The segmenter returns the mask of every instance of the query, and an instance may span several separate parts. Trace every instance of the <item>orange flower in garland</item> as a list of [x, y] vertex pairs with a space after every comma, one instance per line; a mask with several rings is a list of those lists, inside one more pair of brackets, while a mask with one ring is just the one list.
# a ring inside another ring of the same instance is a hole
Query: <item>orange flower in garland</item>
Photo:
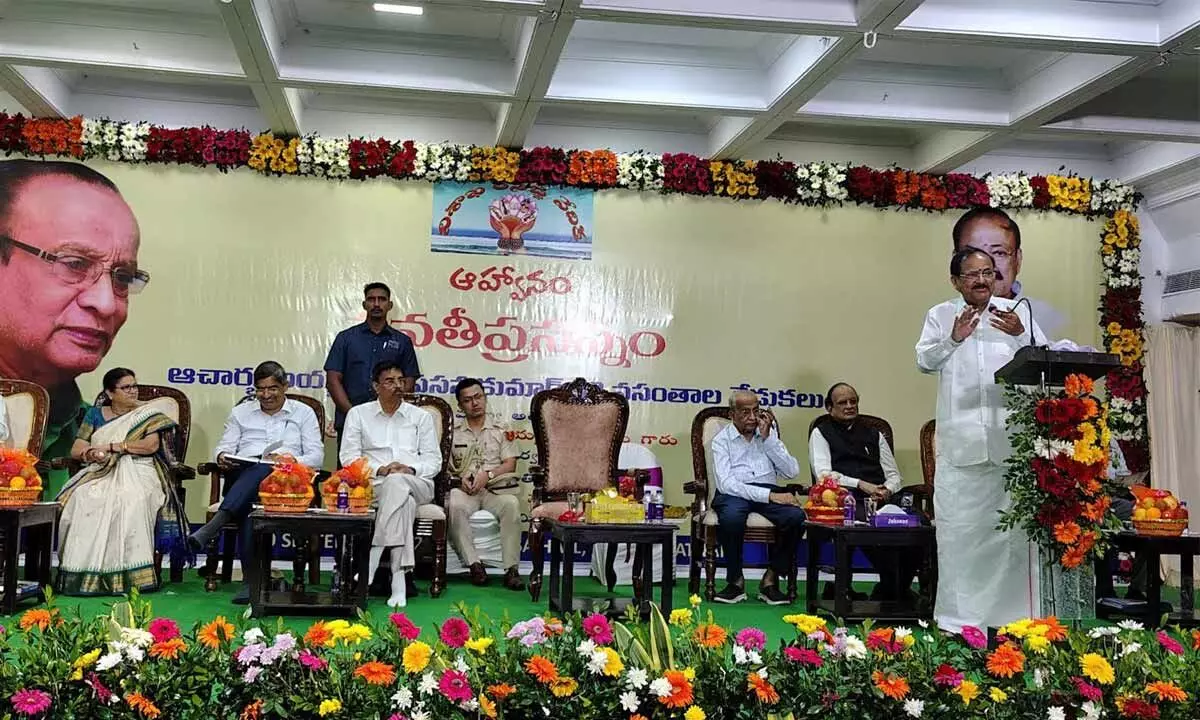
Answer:
[[1111, 499], [1107, 496], [1101, 496], [1098, 500], [1084, 504], [1083, 517], [1089, 521], [1098, 523], [1105, 517], [1111, 505]]
[[1078, 541], [1082, 531], [1078, 524], [1072, 521], [1064, 521], [1056, 524], [1053, 529], [1055, 539], [1062, 544], [1069, 545]]
[[1161, 701], [1178, 702], [1182, 702], [1188, 699], [1187, 692], [1170, 682], [1161, 681], [1157, 681], [1146, 684], [1145, 693], [1157, 696]]
[[304, 639], [305, 644], [311, 647], [333, 647], [335, 640], [332, 630], [329, 629], [324, 621], [318, 621], [311, 626], [305, 634]]
[[947, 208], [949, 201], [944, 183], [941, 177], [921, 173], [919, 177], [919, 203], [922, 208], [933, 210], [943, 210]]
[[602, 187], [614, 187], [617, 183], [618, 174], [617, 159], [615, 154], [608, 150], [579, 150], [570, 152], [567, 184], [575, 186]]
[[353, 674], [364, 679], [368, 684], [380, 686], [390, 685], [396, 678], [396, 674], [393, 666], [388, 664], [377, 661], [369, 661], [355, 669]]
[[545, 657], [538, 655], [534, 655], [526, 662], [525, 667], [526, 671], [542, 684], [551, 684], [559, 678], [558, 671], [554, 663]]
[[777, 703], [780, 697], [775, 687], [765, 678], [755, 672], [750, 672], [747, 677], [748, 683], [748, 689], [752, 690], [759, 701], [768, 705]]
[[223, 642], [227, 642], [233, 639], [235, 631], [234, 627], [222, 616], [218, 616], [211, 622], [203, 626], [196, 637], [201, 644], [210, 649], [218, 649]]
[[180, 653], [186, 650], [186, 646], [182, 638], [178, 637], [155, 643], [150, 647], [149, 651], [150, 657], [173, 660], [177, 658]]
[[885, 674], [878, 670], [872, 673], [872, 680], [875, 686], [886, 696], [895, 700], [903, 700], [908, 694], [910, 690], [909, 684], [904, 678], [891, 673]]
[[1010, 678], [1024, 670], [1025, 657], [1023, 653], [1012, 644], [1004, 644], [988, 655], [986, 664], [987, 672], [997, 677]]
[[79, 115], [70, 119], [30, 119], [25, 122], [21, 133], [30, 154], [41, 155], [69, 155], [80, 158], [83, 156], [82, 134], [84, 120]]
[[516, 688], [513, 686], [506, 683], [498, 683], [500, 684], [489, 685], [486, 691], [494, 696], [497, 700], [502, 702], [516, 692]]
[[697, 626], [694, 632], [694, 638], [697, 644], [704, 648], [711, 649], [720, 648], [726, 642], [727, 634], [723, 628], [715, 624], [702, 624]]
[[471, 162], [472, 170], [468, 177], [473, 182], [484, 181], [511, 182], [515, 181], [520, 161], [520, 154], [502, 147], [486, 146], [488, 147], [474, 147], [471, 151]]
[[126, 701], [130, 707], [138, 712], [146, 718], [156, 718], [160, 716], [161, 712], [150, 699], [139, 693], [134, 692], [125, 696]]
[[901, 170], [895, 170], [890, 173], [892, 181], [895, 204], [900, 205], [908, 205], [920, 194], [920, 177], [919, 173]]
[[1094, 390], [1094, 381], [1086, 375], [1078, 374], [1070, 374], [1065, 379], [1065, 391], [1068, 397], [1074, 398], [1078, 398], [1091, 394]]
[[246, 706], [239, 715], [239, 720], [260, 720], [263, 708], [263, 701], [257, 698], [254, 702]]
[[672, 690], [668, 695], [659, 698], [660, 703], [670, 708], [683, 708], [692, 703], [693, 697], [693, 686], [682, 671], [668, 670], [662, 676], [670, 683]]
[[27, 611], [23, 614], [19, 622], [19, 627], [26, 632], [35, 627], [42, 631], [48, 630], [53, 619], [52, 611], [42, 608], [36, 608]]

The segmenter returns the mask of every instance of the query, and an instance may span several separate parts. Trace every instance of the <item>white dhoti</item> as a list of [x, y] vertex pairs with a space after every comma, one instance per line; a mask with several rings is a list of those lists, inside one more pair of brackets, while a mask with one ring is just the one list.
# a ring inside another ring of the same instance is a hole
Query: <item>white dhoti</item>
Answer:
[[[413, 531], [418, 506], [432, 502], [434, 498], [434, 488], [432, 480], [409, 474], [394, 473], [382, 478], [376, 476], [372, 481], [377, 502], [375, 527], [372, 546], [398, 548], [400, 555], [400, 563], [403, 568], [411, 568], [415, 563]], [[393, 567], [395, 571], [395, 558], [397, 550], [392, 550]]]
[[959, 467], [949, 465], [940, 456], [937, 461], [934, 500], [935, 523], [938, 557], [938, 580], [934, 619], [942, 629], [958, 633], [966, 624], [980, 628], [996, 627], [1033, 615], [1034, 609], [1030, 570], [1028, 538], [1022, 530], [1001, 531], [997, 529], [1001, 512], [1009, 508], [1012, 499], [1004, 487], [1004, 467], [990, 463]]

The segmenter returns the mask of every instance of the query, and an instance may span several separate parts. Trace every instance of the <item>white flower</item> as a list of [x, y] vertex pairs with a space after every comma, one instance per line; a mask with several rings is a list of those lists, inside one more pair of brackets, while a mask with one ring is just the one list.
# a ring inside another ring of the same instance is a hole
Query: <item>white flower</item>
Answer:
[[123, 655], [119, 652], [109, 652], [98, 659], [96, 666], [97, 671], [102, 672], [110, 669], [118, 665], [122, 660]]
[[1124, 630], [1139, 631], [1144, 627], [1142, 623], [1134, 620], [1126, 619], [1118, 623], [1118, 627]]
[[153, 636], [147, 631], [137, 628], [122, 628], [120, 636], [122, 640], [137, 647], [147, 647], [153, 643]]
[[910, 698], [905, 701], [904, 706], [904, 711], [909, 717], [918, 718], [922, 716], [924, 708], [924, 701]]
[[145, 659], [145, 652], [139, 647], [131, 646], [126, 648], [126, 657], [135, 663], [140, 662]]
[[928, 629], [929, 625], [928, 621], [922, 620], [918, 620], [918, 622], [919, 626], [923, 629]]
[[459, 707], [468, 712], [473, 712], [477, 710], [479, 706], [478, 701], [474, 698], [472, 698], [460, 703]]
[[431, 672], [426, 672], [422, 677], [418, 687], [418, 692], [422, 695], [430, 694], [438, 688], [438, 681]]
[[1044, 684], [1044, 680], [1043, 671], [1039, 668], [1035, 668], [1034, 673], [1034, 683], [1035, 687], [1042, 688]]
[[768, 679], [768, 675], [766, 667], [761, 667], [757, 672], [760, 678], [764, 680]]
[[620, 702], [623, 709], [630, 713], [635, 713], [638, 709], [640, 704], [637, 695], [631, 691], [626, 691], [620, 695]]
[[1104, 637], [1116, 636], [1120, 632], [1120, 628], [1113, 626], [1096, 627], [1089, 631], [1089, 637], [1096, 639]]
[[608, 658], [606, 654], [603, 650], [598, 650], [592, 653], [587, 664], [587, 669], [594, 674], [603, 674], [605, 668], [607, 664]]
[[638, 152], [639, 153], [621, 153], [617, 155], [617, 186], [637, 190], [660, 190], [663, 185], [663, 166], [661, 156]]
[[577, 652], [582, 656], [589, 657], [596, 651], [596, 645], [594, 641], [590, 639], [583, 639], [577, 647]]
[[428, 712], [423, 709], [420, 709], [411, 714], [411, 720], [430, 720], [430, 716]]
[[894, 637], [897, 642], [902, 641], [907, 637], [912, 636], [912, 631], [905, 627], [897, 627], [894, 631]]
[[1091, 701], [1086, 701], [1081, 707], [1084, 720], [1099, 720], [1104, 714], [1102, 707], [1097, 705]]
[[650, 683], [649, 689], [652, 694], [659, 698], [667, 697], [672, 693], [673, 689], [671, 682], [665, 678], [658, 678]]
[[1121, 658], [1139, 652], [1142, 648], [1142, 644], [1135, 642], [1130, 642], [1123, 645], [1120, 651], [1116, 657]]
[[758, 665], [762, 664], [762, 659], [758, 651], [754, 650], [750, 650], [748, 654], [750, 663], [754, 665]]
[[243, 635], [243, 641], [247, 644], [251, 644], [259, 642], [263, 640], [265, 636], [262, 630], [258, 626], [245, 631]]
[[1055, 706], [1048, 709], [1047, 716], [1047, 720], [1066, 720], [1065, 710], [1061, 707]]
[[848, 165], [832, 163], [811, 163], [797, 167], [797, 195], [801, 200], [814, 204], [823, 205], [843, 200], [848, 197], [848, 192], [844, 185]]
[[854, 636], [847, 636], [845, 640], [845, 646], [844, 655], [849, 659], [861, 659], [867, 657], [867, 650], [865, 645], [862, 640]]
[[400, 688], [391, 698], [394, 709], [401, 710], [407, 710], [412, 704], [414, 696], [411, 689], [405, 686]]
[[989, 189], [990, 203], [991, 207], [1031, 207], [1033, 202], [1033, 190], [1028, 177], [1022, 174], [1002, 174], [989, 176], [986, 180]]
[[625, 682], [627, 687], [639, 690], [645, 687], [648, 681], [648, 674], [644, 669], [636, 668], [628, 669]]

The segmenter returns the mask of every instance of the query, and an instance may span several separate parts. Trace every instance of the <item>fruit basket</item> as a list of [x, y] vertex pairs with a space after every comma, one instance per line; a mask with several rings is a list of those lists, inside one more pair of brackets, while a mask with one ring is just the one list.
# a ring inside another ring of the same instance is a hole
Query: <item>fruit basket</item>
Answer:
[[373, 499], [373, 489], [371, 482], [373, 473], [365, 457], [361, 457], [334, 473], [321, 484], [322, 505], [331, 512], [338, 511], [337, 500], [339, 489], [344, 482], [348, 490], [348, 502], [347, 513], [352, 514], [365, 514], [369, 512]]
[[36, 469], [37, 458], [23, 449], [0, 448], [0, 508], [19, 508], [28, 507], [39, 501], [42, 490], [42, 480]]
[[311, 505], [314, 494], [312, 482], [316, 472], [288, 455], [275, 464], [274, 470], [260, 483], [259, 492], [260, 501], [267, 512], [300, 514], [305, 513]]
[[1136, 500], [1132, 515], [1132, 523], [1137, 535], [1156, 537], [1174, 537], [1182, 535], [1187, 529], [1189, 524], [1189, 511], [1173, 494], [1166, 490], [1137, 486], [1130, 489]]
[[843, 503], [845, 497], [848, 493], [832, 477], [824, 476], [809, 491], [808, 500], [803, 508], [809, 521], [829, 525], [841, 525], [845, 518]]
[[614, 489], [610, 489], [604, 492], [597, 493], [586, 506], [585, 517], [588, 522], [595, 523], [640, 523], [645, 522], [645, 509], [642, 504], [622, 496]]
[[1132, 522], [1136, 533], [1141, 536], [1156, 537], [1180, 537], [1188, 527], [1189, 520], [1185, 519], [1165, 520], [1136, 520]]

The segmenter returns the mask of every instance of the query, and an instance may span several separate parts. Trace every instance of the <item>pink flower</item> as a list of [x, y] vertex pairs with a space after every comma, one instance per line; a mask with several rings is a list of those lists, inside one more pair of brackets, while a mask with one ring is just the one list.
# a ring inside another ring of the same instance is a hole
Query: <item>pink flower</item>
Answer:
[[461, 618], [448, 618], [441, 627], [439, 637], [443, 643], [452, 648], [460, 648], [464, 646], [466, 642], [470, 637], [470, 629], [468, 624]]
[[149, 625], [148, 630], [153, 637], [155, 642], [163, 642], [180, 637], [180, 629], [176, 622], [167, 618], [155, 618]]
[[598, 645], [606, 645], [613, 642], [612, 630], [607, 618], [603, 615], [598, 613], [594, 613], [582, 621], [582, 628], [589, 638]]
[[15, 711], [21, 715], [30, 716], [41, 714], [51, 707], [51, 695], [41, 690], [30, 690], [22, 689], [15, 692], [10, 699]]
[[243, 680], [247, 683], [253, 683], [262, 671], [262, 667], [255, 666], [247, 669], [243, 676]]
[[460, 671], [448, 669], [443, 672], [439, 682], [439, 690], [445, 697], [453, 702], [464, 702], [473, 698], [473, 692], [469, 684], [467, 676]]
[[983, 649], [987, 647], [987, 635], [977, 627], [967, 625], [962, 628], [961, 634], [967, 645], [974, 649]]
[[810, 649], [791, 646], [785, 648], [784, 653], [788, 660], [813, 667], [818, 668], [822, 666], [823, 660], [818, 653]]
[[1182, 645], [1165, 632], [1160, 630], [1157, 634], [1157, 639], [1159, 643], [1166, 651], [1175, 655], [1182, 655], [1184, 651]]
[[1103, 698], [1103, 692], [1101, 688], [1090, 684], [1080, 677], [1072, 677], [1072, 680], [1075, 685], [1078, 692], [1085, 699], [1094, 702], [1100, 702]]
[[84, 683], [92, 688], [96, 695], [96, 697], [101, 703], [108, 704], [113, 698], [113, 693], [104, 686], [96, 672], [90, 672]]
[[959, 672], [953, 667], [947, 664], [941, 664], [936, 670], [933, 679], [935, 685], [953, 688], [959, 687], [964, 679], [963, 673]]
[[298, 658], [299, 662], [305, 667], [310, 670], [317, 671], [324, 670], [328, 665], [327, 661], [307, 650], [304, 650], [299, 653]]
[[419, 636], [420, 630], [404, 613], [393, 613], [388, 617], [397, 630], [398, 634], [404, 639], [409, 641], [416, 640]]
[[762, 630], [753, 627], [749, 627], [743, 629], [736, 634], [735, 641], [738, 645], [751, 650], [762, 650], [766, 644], [766, 635]]

